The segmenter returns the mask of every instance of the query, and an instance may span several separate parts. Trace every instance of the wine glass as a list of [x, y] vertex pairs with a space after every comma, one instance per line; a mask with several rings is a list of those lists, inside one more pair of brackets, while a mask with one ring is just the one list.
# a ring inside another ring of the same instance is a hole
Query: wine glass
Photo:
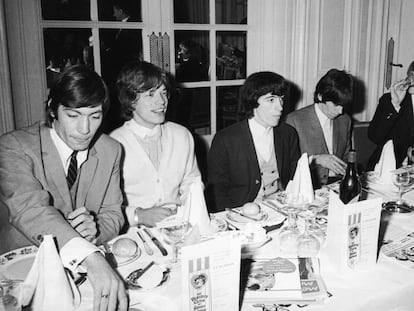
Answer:
[[298, 236], [297, 241], [297, 253], [298, 257], [316, 257], [320, 250], [321, 245], [317, 237], [309, 232], [309, 227], [315, 216], [310, 210], [306, 210], [301, 212], [301, 217], [303, 217], [305, 221], [305, 229], [303, 233]]
[[282, 253], [287, 254], [296, 254], [297, 248], [297, 239], [300, 234], [297, 224], [297, 214], [299, 210], [298, 206], [288, 205], [285, 209], [287, 214], [288, 224], [280, 230], [278, 237], [279, 243], [279, 247]]
[[173, 249], [172, 261], [170, 262], [174, 263], [177, 263], [178, 259], [178, 257], [179, 247], [183, 244], [185, 235], [187, 234], [191, 226], [188, 222], [183, 222], [179, 224], [174, 226], [163, 228], [162, 231], [163, 234], [167, 243], [171, 244]]
[[392, 179], [394, 185], [398, 187], [398, 198], [395, 204], [399, 206], [403, 206], [408, 205], [402, 200], [402, 195], [404, 188], [408, 186], [410, 182], [411, 177], [410, 168], [408, 167], [401, 167], [393, 172]]
[[[326, 238], [326, 233], [316, 222], [317, 215], [324, 210], [324, 207], [319, 205], [311, 204], [307, 204], [304, 208], [306, 212], [310, 212], [308, 214], [310, 218], [307, 230], [312, 234], [317, 237], [321, 245], [321, 246], [325, 244]], [[302, 213], [300, 216], [304, 216]], [[306, 213], [305, 216], [306, 218]]]

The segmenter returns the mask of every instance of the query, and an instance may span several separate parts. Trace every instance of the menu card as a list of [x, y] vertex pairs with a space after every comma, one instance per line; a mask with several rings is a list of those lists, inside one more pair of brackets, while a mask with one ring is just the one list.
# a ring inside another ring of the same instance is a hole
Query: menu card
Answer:
[[181, 256], [181, 260], [183, 296], [183, 311], [239, 311], [239, 293], [241, 250], [241, 243], [240, 239], [230, 234], [215, 237], [206, 241], [191, 245], [182, 247]]
[[374, 199], [345, 204], [340, 200], [338, 195], [331, 190], [329, 199], [328, 216], [327, 243], [327, 254], [332, 264], [339, 273], [345, 273], [370, 267], [376, 263], [377, 257], [378, 238], [381, 213], [382, 198], [378, 198]]

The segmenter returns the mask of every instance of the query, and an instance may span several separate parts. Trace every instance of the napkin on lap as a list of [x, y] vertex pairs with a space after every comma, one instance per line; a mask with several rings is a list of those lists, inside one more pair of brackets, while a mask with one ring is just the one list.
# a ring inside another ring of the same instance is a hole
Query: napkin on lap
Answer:
[[392, 140], [388, 140], [383, 147], [380, 158], [378, 162], [375, 166], [374, 171], [378, 174], [380, 182], [384, 184], [392, 184], [392, 173], [396, 168], [396, 162], [394, 150], [394, 146]]
[[80, 305], [80, 295], [78, 290], [72, 279], [67, 274], [62, 264], [60, 256], [59, 256], [53, 239], [51, 235], [45, 235], [42, 243], [40, 246], [33, 264], [29, 273], [24, 282], [23, 305], [31, 304], [31, 311], [38, 311], [51, 310], [68, 311], [74, 310]]
[[302, 202], [299, 203], [312, 203], [314, 200], [314, 193], [310, 171], [309, 166], [309, 162], [307, 153], [303, 153], [299, 160], [298, 160], [296, 169], [293, 180], [289, 181], [289, 182], [286, 188], [286, 194], [288, 198], [291, 197], [300, 198]]

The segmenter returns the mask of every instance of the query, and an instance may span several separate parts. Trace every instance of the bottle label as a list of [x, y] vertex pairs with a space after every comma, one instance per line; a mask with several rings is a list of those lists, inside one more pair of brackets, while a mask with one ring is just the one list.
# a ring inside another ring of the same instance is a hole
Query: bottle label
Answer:
[[195, 311], [211, 311], [211, 288], [209, 256], [201, 258], [198, 258], [189, 262], [189, 280], [190, 284], [189, 288], [190, 292], [190, 310]]
[[360, 259], [361, 238], [361, 234], [360, 230], [361, 226], [361, 211], [359, 213], [348, 215], [348, 255], [347, 259], [349, 267], [353, 269], [359, 263]]

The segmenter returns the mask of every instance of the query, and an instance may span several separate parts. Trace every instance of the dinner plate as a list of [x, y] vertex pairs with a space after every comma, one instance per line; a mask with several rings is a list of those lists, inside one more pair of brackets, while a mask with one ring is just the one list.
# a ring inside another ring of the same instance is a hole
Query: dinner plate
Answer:
[[[249, 215], [250, 218], [231, 212], [227, 212], [226, 217], [230, 220], [239, 223], [259, 222], [264, 221], [268, 219], [268, 213], [264, 211], [261, 210], [257, 215], [253, 216], [251, 216]], [[252, 218], [254, 219], [249, 219]]]
[[36, 246], [30, 246], [26, 247], [23, 247], [6, 253], [0, 256], [0, 269], [1, 273], [7, 278], [11, 279], [24, 280], [29, 272], [31, 268], [37, 253], [38, 249]]

